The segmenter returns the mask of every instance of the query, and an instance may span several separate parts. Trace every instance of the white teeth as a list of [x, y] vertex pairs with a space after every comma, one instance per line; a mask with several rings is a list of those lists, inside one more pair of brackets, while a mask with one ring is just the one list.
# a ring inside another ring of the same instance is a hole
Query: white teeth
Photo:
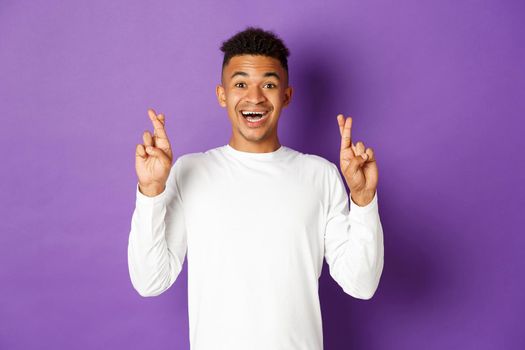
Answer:
[[260, 112], [246, 111], [242, 111], [242, 113], [244, 116], [251, 115], [264, 115], [268, 112]]
[[265, 119], [268, 115], [269, 112], [267, 111], [258, 111], [260, 112], [252, 111], [241, 111], [241, 113], [245, 119], [249, 121], [250, 122], [256, 122], [260, 120]]

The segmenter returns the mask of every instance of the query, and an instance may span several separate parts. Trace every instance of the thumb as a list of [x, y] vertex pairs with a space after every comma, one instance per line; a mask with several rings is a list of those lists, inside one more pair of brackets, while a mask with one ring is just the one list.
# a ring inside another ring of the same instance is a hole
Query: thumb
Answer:
[[146, 149], [146, 151], [149, 155], [159, 159], [161, 162], [167, 166], [171, 165], [170, 164], [170, 160], [166, 154], [160, 149], [156, 147], [151, 146], [147, 146]]

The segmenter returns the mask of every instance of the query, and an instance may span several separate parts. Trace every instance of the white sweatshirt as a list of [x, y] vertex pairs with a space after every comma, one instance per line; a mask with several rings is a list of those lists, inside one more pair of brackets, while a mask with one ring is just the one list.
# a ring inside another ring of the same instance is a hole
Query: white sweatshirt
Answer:
[[361, 208], [349, 198], [337, 165], [319, 156], [302, 153], [282, 145], [275, 152], [253, 153], [236, 150], [228, 144], [203, 152], [183, 154], [173, 164], [164, 192], [154, 197], [144, 196], [136, 185], [136, 206], [132, 217], [128, 249], [128, 263], [131, 282], [141, 296], [157, 296], [169, 288], [179, 275], [186, 255], [188, 262], [188, 301], [190, 344], [192, 350], [323, 350], [323, 339], [318, 284], [324, 257], [329, 265], [329, 273], [348, 295], [361, 299], [370, 299], [377, 288], [383, 267], [383, 234], [378, 210], [377, 191], [371, 203]]

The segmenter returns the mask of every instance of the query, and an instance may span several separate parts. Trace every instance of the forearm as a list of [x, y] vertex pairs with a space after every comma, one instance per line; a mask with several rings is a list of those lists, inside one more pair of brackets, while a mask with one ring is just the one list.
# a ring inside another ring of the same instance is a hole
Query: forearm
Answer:
[[361, 206], [352, 201], [350, 207], [349, 219], [351, 226], [347, 253], [350, 260], [350, 274], [357, 293], [361, 294], [365, 299], [371, 298], [377, 289], [382, 272], [384, 260], [383, 233], [382, 226], [379, 215], [376, 194], [368, 204]]
[[331, 221], [329, 228], [329, 235], [326, 239], [326, 257], [329, 264], [330, 273], [347, 294], [360, 299], [370, 299], [376, 291], [383, 268], [383, 234], [377, 206], [377, 196], [368, 205], [361, 207], [354, 202], [350, 203], [350, 212], [343, 213]]
[[176, 271], [170, 269], [170, 255], [165, 237], [166, 229], [165, 221], [166, 207], [163, 200], [163, 195], [150, 198], [141, 197], [138, 195], [136, 206], [132, 217], [131, 228], [128, 245], [128, 263], [130, 278], [134, 287], [141, 296], [155, 296], [160, 294], [172, 284], [176, 276], [174, 276]]

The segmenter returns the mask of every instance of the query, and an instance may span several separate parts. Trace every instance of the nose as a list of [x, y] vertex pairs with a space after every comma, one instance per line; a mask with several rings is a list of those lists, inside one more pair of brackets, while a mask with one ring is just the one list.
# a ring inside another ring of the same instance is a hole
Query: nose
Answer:
[[260, 86], [253, 86], [249, 88], [246, 96], [246, 100], [254, 104], [257, 104], [266, 100], [266, 98], [263, 92], [259, 87]]

